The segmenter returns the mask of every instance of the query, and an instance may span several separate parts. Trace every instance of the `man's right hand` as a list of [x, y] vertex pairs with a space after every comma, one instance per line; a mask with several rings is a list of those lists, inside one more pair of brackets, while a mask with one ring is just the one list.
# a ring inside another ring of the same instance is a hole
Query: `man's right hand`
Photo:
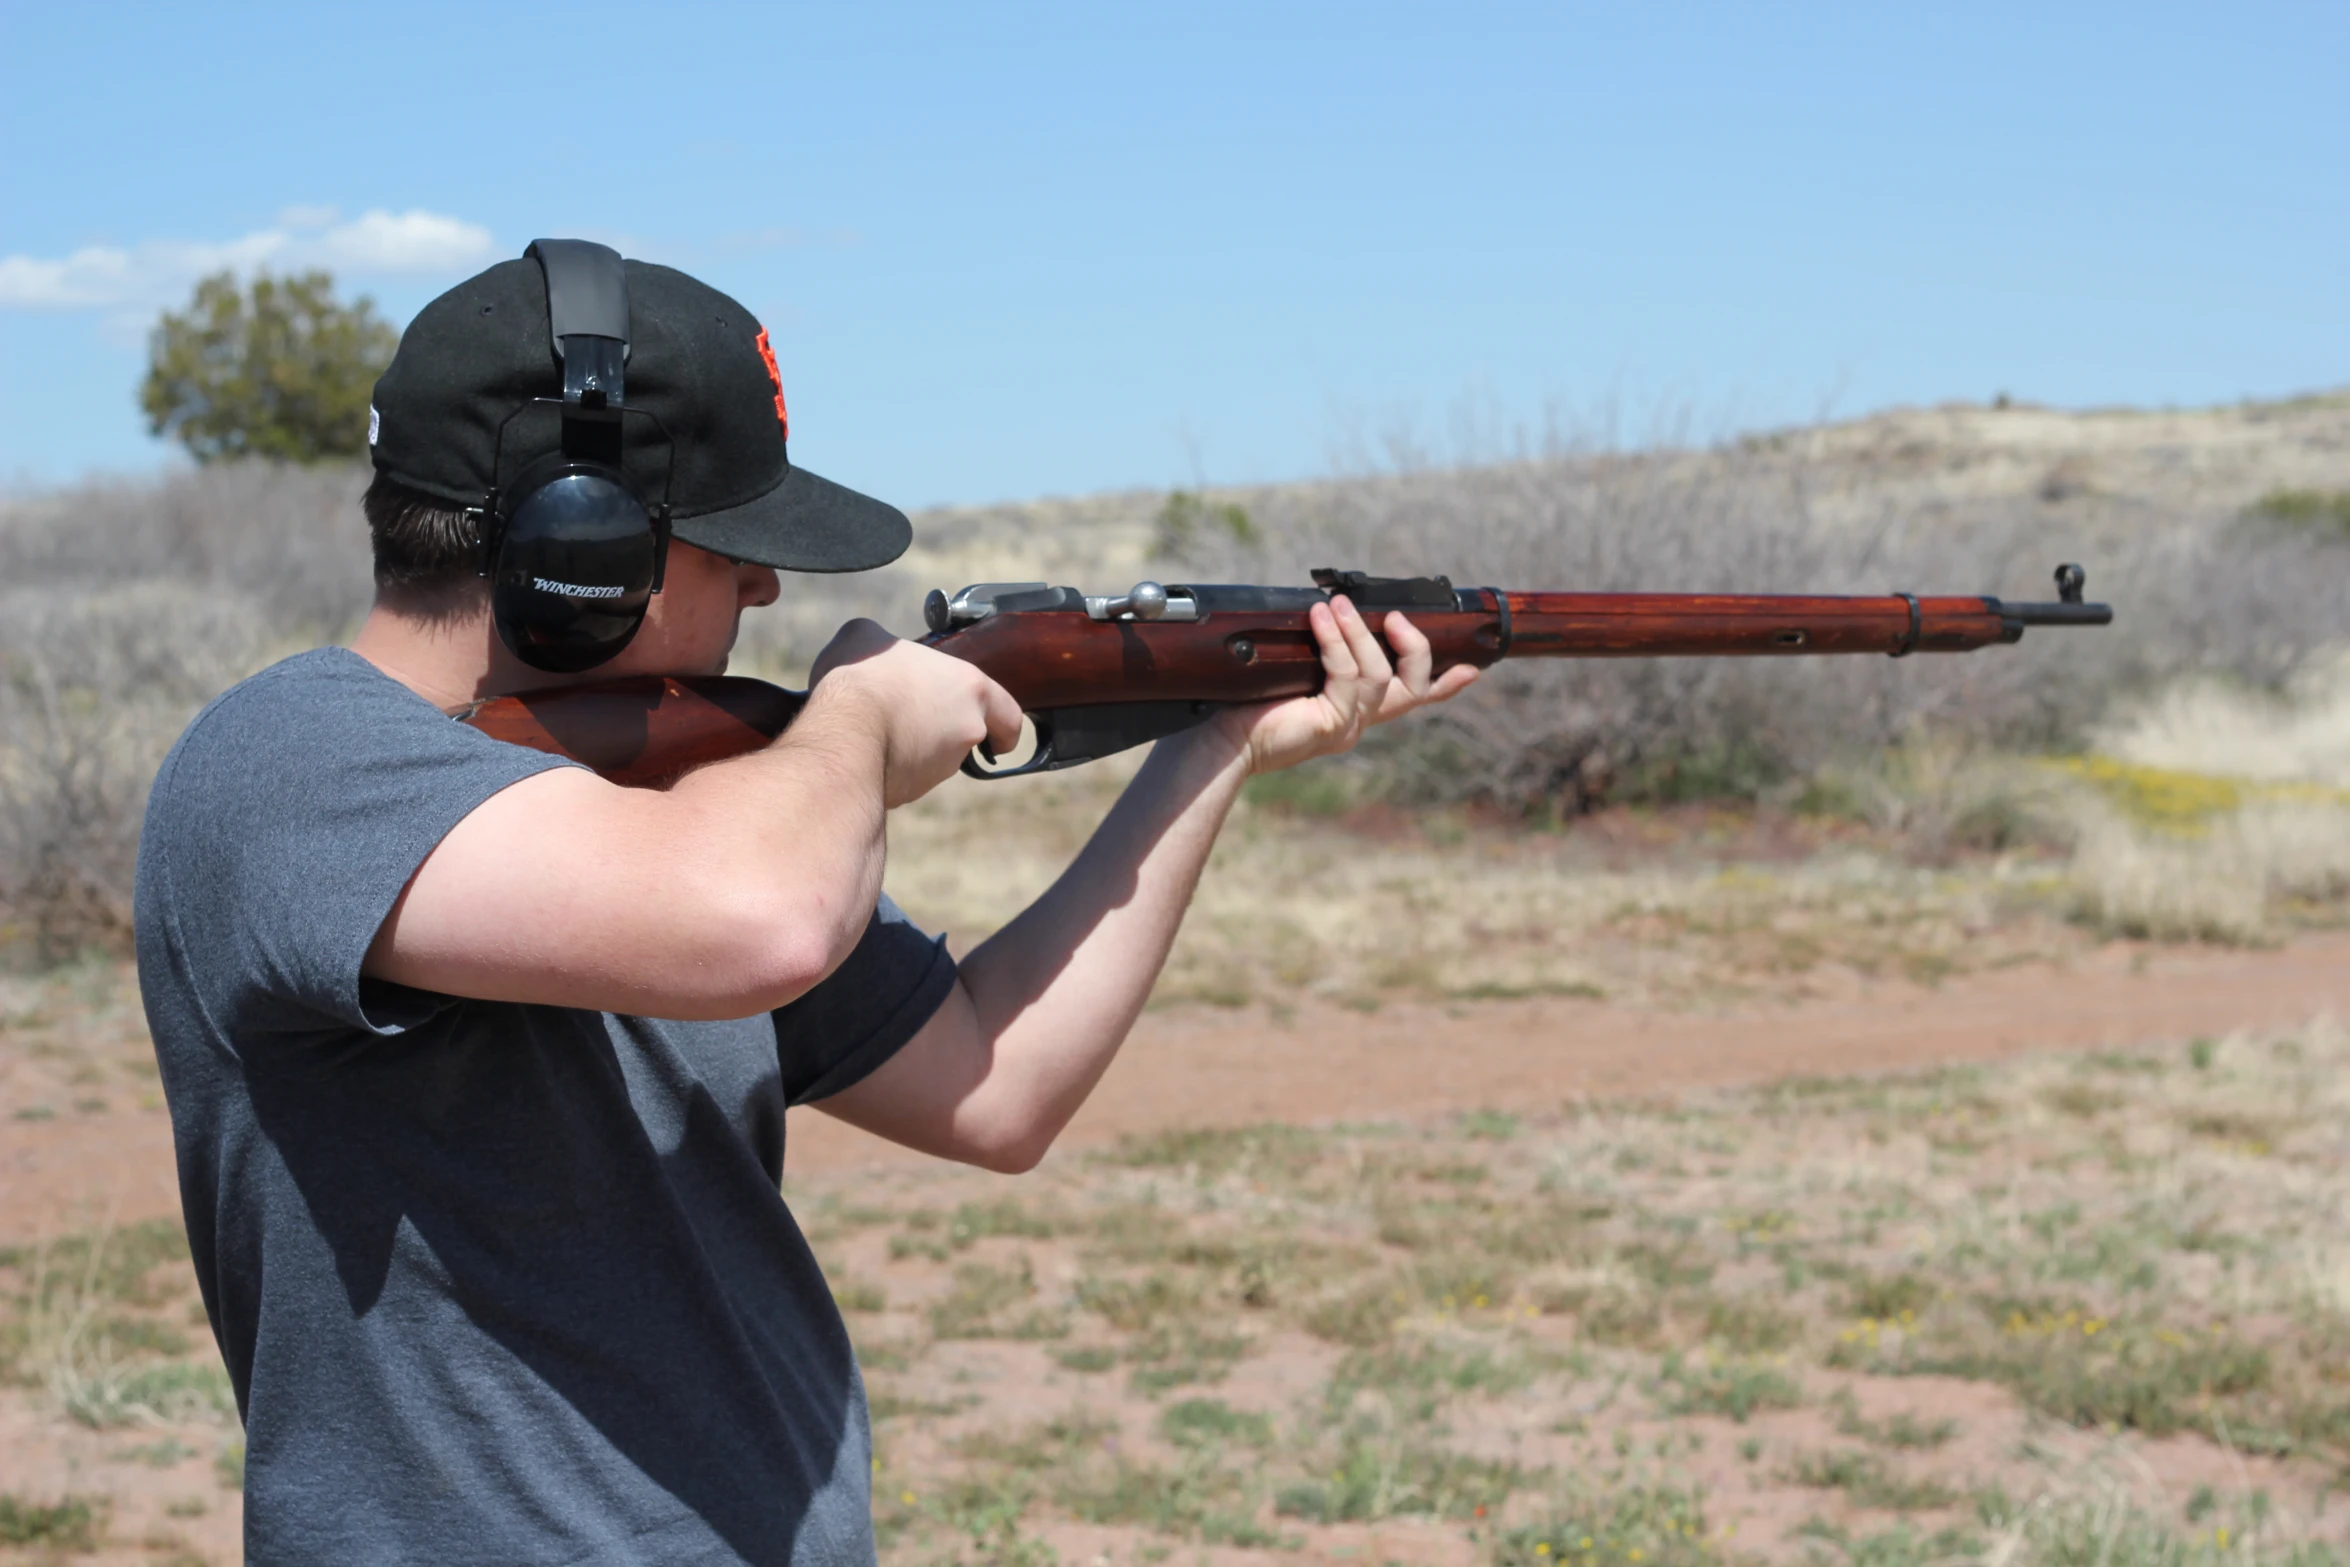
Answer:
[[849, 720], [873, 725], [884, 747], [884, 805], [891, 810], [921, 797], [956, 772], [965, 756], [984, 739], [1003, 752], [1016, 747], [1021, 733], [1021, 709], [1005, 689], [967, 661], [895, 637], [871, 620], [861, 619], [844, 624], [819, 656], [812, 671], [810, 711], [800, 721], [837, 706]]

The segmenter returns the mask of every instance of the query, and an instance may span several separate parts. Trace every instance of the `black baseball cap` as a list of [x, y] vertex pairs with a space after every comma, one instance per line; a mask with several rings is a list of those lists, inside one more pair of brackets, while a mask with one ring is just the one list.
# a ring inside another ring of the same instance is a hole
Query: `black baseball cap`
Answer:
[[[667, 499], [675, 538], [739, 560], [804, 572], [852, 572], [883, 566], [911, 544], [912, 527], [901, 510], [792, 465], [787, 456], [788, 418], [781, 381], [765, 330], [742, 304], [675, 269], [633, 260], [624, 263], [631, 306], [623, 467], [652, 502]], [[409, 489], [472, 508], [559, 444], [560, 417], [533, 398], [560, 398], [563, 369], [553, 350], [545, 276], [538, 261], [525, 258], [497, 264], [431, 301], [407, 326], [392, 362], [374, 386], [369, 447], [376, 470]]]

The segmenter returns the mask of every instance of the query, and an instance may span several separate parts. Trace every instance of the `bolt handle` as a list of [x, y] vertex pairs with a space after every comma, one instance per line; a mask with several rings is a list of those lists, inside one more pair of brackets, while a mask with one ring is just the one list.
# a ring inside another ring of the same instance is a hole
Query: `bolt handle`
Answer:
[[1159, 583], [1147, 580], [1135, 584], [1126, 595], [1109, 599], [1104, 606], [1104, 618], [1113, 618], [1130, 612], [1137, 621], [1155, 621], [1165, 617], [1168, 605], [1168, 591]]

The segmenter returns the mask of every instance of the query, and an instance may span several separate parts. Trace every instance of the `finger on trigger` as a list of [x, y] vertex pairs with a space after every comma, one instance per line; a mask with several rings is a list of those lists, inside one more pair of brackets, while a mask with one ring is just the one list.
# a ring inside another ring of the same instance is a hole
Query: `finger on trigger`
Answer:
[[988, 685], [984, 701], [985, 723], [990, 742], [998, 752], [1007, 752], [1017, 747], [1023, 730], [1023, 714], [1017, 701], [1001, 686], [991, 681]]

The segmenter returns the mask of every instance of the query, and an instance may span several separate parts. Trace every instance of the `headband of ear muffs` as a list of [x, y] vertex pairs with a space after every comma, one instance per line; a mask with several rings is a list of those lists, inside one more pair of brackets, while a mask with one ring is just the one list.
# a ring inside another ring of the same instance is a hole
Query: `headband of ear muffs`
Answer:
[[493, 618], [503, 643], [527, 665], [557, 674], [585, 671], [609, 661], [632, 641], [661, 582], [669, 536], [667, 504], [651, 505], [624, 469], [625, 370], [629, 355], [630, 308], [625, 268], [618, 252], [590, 241], [541, 239], [525, 252], [546, 274], [552, 351], [563, 372], [560, 449], [531, 462], [493, 494], [484, 521], [484, 573], [491, 579]]

